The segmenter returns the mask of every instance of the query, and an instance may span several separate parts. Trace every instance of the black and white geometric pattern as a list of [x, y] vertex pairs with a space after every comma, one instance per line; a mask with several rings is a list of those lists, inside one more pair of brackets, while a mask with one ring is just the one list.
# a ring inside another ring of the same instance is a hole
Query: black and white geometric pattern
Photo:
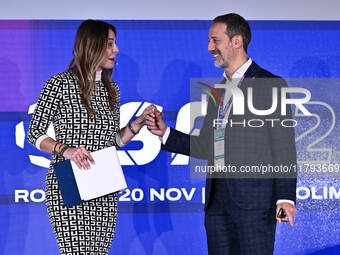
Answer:
[[[27, 136], [29, 142], [35, 145], [38, 138], [46, 134], [50, 121], [54, 127], [56, 140], [71, 147], [83, 146], [90, 152], [116, 145], [116, 136], [119, 131], [120, 112], [119, 107], [119, 89], [116, 83], [112, 83], [116, 90], [117, 98], [114, 110], [110, 106], [108, 100], [108, 93], [102, 81], [96, 81], [96, 92], [91, 101], [91, 107], [98, 113], [95, 117], [90, 118], [85, 107], [81, 104], [80, 91], [77, 82], [71, 71], [67, 71], [52, 76], [43, 88], [30, 124]], [[65, 207], [54, 171], [51, 165], [46, 177], [46, 203], [48, 214], [58, 243], [60, 254], [108, 254], [113, 239], [117, 214], [117, 193], [111, 194], [69, 208]], [[54, 156], [51, 164], [63, 160]]]

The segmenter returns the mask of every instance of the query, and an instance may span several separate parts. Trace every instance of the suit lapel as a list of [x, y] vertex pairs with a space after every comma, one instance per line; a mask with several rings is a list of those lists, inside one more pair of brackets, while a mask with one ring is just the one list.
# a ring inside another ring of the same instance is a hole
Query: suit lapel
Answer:
[[260, 69], [260, 67], [253, 61], [252, 63], [247, 70], [244, 76], [246, 77], [244, 78], [251, 78], [256, 76], [256, 74]]

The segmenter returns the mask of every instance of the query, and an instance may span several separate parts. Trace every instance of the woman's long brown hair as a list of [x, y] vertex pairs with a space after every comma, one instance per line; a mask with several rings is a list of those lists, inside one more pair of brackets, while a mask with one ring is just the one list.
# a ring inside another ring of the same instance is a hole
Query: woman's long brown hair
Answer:
[[[105, 56], [108, 42], [108, 36], [109, 30], [112, 30], [116, 37], [116, 28], [110, 24], [102, 21], [90, 20], [86, 20], [78, 27], [73, 49], [73, 58], [68, 66], [68, 70], [72, 71], [76, 78], [81, 92], [81, 99], [83, 104], [87, 110], [88, 114], [93, 117], [97, 114], [94, 109], [91, 108], [91, 99], [95, 92], [96, 87], [95, 84], [95, 79], [96, 71]], [[102, 74], [102, 80], [108, 92], [108, 99], [110, 107], [113, 109], [116, 102], [116, 97], [117, 93], [112, 85], [111, 80], [113, 69], [103, 69]]]

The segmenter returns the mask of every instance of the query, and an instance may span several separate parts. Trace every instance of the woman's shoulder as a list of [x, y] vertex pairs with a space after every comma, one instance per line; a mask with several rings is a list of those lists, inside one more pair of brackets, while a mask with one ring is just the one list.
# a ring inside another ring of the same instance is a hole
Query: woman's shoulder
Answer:
[[48, 81], [45, 83], [44, 88], [46, 90], [52, 90], [58, 93], [62, 93], [63, 90], [71, 88], [75, 86], [76, 84], [76, 80], [72, 72], [70, 71], [63, 71], [65, 72], [56, 73], [50, 77]]
[[68, 80], [72, 79], [73, 80], [75, 78], [74, 75], [71, 70], [66, 70], [66, 71], [54, 74], [54, 75], [50, 77], [52, 78], [57, 79], [61, 80], [60, 79], [64, 80], [64, 79]]

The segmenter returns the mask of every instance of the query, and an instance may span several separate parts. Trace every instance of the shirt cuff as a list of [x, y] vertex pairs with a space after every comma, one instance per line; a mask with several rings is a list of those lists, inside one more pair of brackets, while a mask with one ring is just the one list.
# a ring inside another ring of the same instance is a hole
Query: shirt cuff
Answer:
[[40, 150], [41, 150], [40, 147], [41, 142], [46, 138], [50, 137], [47, 135], [43, 135], [41, 136], [36, 140], [35, 147], [39, 149]]
[[163, 145], [165, 145], [166, 142], [170, 133], [170, 127], [167, 127], [167, 128], [163, 136], [161, 137], [159, 137], [159, 138]]
[[294, 201], [285, 199], [281, 199], [277, 200], [276, 206], [277, 205], [280, 203], [284, 203], [282, 202], [289, 203], [294, 206], [295, 206], [295, 205]]

